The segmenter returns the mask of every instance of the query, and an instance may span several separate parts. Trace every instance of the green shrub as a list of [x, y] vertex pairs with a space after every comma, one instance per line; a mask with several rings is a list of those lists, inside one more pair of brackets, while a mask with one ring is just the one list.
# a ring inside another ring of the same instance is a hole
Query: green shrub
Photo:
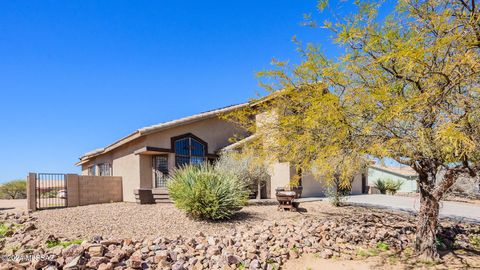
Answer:
[[470, 235], [469, 237], [469, 241], [471, 245], [473, 245], [476, 249], [480, 249], [480, 234], [475, 234], [477, 235], [473, 234], [475, 235]]
[[381, 179], [379, 179], [373, 182], [375, 188], [377, 188], [380, 192], [382, 194], [386, 194], [386, 190], [387, 190], [386, 188], [385, 181]]
[[381, 241], [379, 242], [378, 242], [376, 246], [377, 248], [378, 249], [382, 251], [386, 251], [389, 250], [390, 247], [389, 247], [388, 243], [386, 243], [382, 241]]
[[8, 233], [6, 232], [10, 229], [3, 223], [0, 223], [0, 238], [5, 237], [5, 235]]
[[327, 188], [326, 189], [326, 194], [329, 199], [331, 204], [334, 206], [340, 206], [347, 201], [348, 195], [350, 195], [351, 191], [351, 182], [346, 183], [345, 181], [343, 182], [338, 178], [334, 178], [329, 184]]
[[84, 240], [76, 239], [75, 240], [67, 241], [51, 240], [47, 240], [46, 243], [48, 248], [52, 248], [58, 246], [67, 247], [71, 245], [76, 244], [80, 245], [83, 241]]
[[394, 194], [400, 189], [403, 184], [403, 181], [399, 180], [395, 181], [391, 179], [387, 179], [385, 182], [385, 184], [387, 192], [388, 192], [393, 195]]
[[217, 170], [211, 165], [203, 164], [201, 165], [189, 165], [175, 170], [170, 178], [168, 182], [168, 186], [170, 197], [173, 201], [176, 207], [183, 210], [192, 217], [202, 219], [219, 220], [231, 218], [235, 212], [241, 209], [246, 203], [248, 199], [248, 191], [244, 183], [232, 174]]
[[383, 180], [384, 179], [377, 179], [379, 180], [373, 182], [375, 188], [377, 188], [380, 192], [381, 194], [385, 194], [388, 192], [393, 195], [394, 194], [400, 189], [403, 184], [403, 181], [399, 180], [395, 181], [391, 179], [387, 179]]
[[263, 158], [262, 160], [260, 157], [248, 152], [227, 152], [221, 154], [219, 159], [215, 162], [215, 170], [222, 173], [233, 174], [240, 180], [244, 182], [251, 192], [257, 199], [261, 199], [261, 192], [262, 188], [270, 178], [268, 171], [268, 165]]

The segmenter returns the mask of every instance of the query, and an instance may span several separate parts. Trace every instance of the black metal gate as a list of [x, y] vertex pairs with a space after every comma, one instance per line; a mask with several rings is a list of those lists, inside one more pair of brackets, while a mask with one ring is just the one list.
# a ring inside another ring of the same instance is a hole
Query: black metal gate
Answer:
[[40, 210], [45, 209], [60, 208], [67, 207], [67, 190], [65, 176], [64, 174], [52, 173], [38, 173], [36, 176], [35, 194], [36, 200], [36, 208]]

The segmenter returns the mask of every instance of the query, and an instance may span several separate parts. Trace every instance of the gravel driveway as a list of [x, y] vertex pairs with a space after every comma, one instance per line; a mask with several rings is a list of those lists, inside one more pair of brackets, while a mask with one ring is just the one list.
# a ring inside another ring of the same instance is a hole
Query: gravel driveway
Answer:
[[279, 220], [289, 218], [293, 219], [308, 215], [314, 215], [319, 216], [338, 211], [325, 202], [312, 202], [300, 204], [301, 212], [279, 212], [276, 205], [247, 206], [242, 209], [233, 220], [222, 222], [213, 222], [195, 221], [187, 218], [185, 214], [170, 204], [139, 205], [139, 204], [123, 202], [57, 209], [39, 211], [32, 214], [38, 218], [37, 227], [47, 235], [51, 234], [71, 238], [79, 238], [92, 237], [98, 235], [106, 236], [110, 238], [125, 238], [140, 239], [146, 237], [164, 236], [173, 238], [178, 235], [191, 236], [200, 231], [208, 235], [226, 234], [237, 226], [253, 225], [266, 220]]
[[[420, 206], [419, 197], [409, 197], [375, 194], [369, 195], [361, 195], [351, 196], [348, 198], [348, 202], [362, 205], [373, 205], [383, 207], [417, 212]], [[440, 206], [440, 217], [447, 217], [457, 219], [464, 219], [471, 221], [480, 222], [480, 205], [476, 204], [463, 203], [459, 202], [443, 201]]]

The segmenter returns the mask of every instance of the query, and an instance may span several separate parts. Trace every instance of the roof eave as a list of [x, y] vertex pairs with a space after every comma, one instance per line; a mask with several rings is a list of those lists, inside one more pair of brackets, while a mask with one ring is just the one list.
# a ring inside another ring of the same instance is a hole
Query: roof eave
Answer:
[[408, 178], [416, 178], [417, 176], [418, 175], [410, 174], [406, 174], [399, 172], [390, 170], [387, 168], [380, 167], [378, 166], [372, 165], [369, 167], [376, 169], [393, 174], [401, 177]]
[[228, 107], [207, 112], [196, 115], [186, 117], [160, 124], [139, 129], [132, 133], [118, 140], [104, 148], [102, 151], [95, 152], [95, 151], [88, 153], [81, 157], [79, 162], [75, 163], [77, 167], [87, 162], [92, 158], [111, 151], [119, 147], [140, 137], [160, 131], [167, 129], [192, 123], [206, 119], [212, 118], [217, 116], [249, 105], [249, 103], [247, 102]]

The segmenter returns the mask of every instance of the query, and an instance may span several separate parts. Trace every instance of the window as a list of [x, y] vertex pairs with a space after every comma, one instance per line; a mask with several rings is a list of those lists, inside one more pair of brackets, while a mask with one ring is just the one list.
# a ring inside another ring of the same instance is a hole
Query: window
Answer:
[[96, 174], [96, 166], [94, 165], [92, 165], [88, 167], [87, 170], [87, 174], [90, 176], [95, 176]]
[[168, 159], [167, 155], [160, 155], [156, 156], [153, 156], [153, 166], [154, 180], [155, 188], [166, 187], [167, 180], [168, 176]]
[[175, 158], [175, 164], [177, 167], [188, 164], [199, 164], [205, 161], [206, 149], [206, 143], [201, 141], [201, 140], [190, 135], [188, 135], [174, 140]]
[[98, 164], [99, 172], [99, 176], [111, 176], [112, 174], [112, 169], [111, 164], [107, 163], [100, 163], [102, 164]]

